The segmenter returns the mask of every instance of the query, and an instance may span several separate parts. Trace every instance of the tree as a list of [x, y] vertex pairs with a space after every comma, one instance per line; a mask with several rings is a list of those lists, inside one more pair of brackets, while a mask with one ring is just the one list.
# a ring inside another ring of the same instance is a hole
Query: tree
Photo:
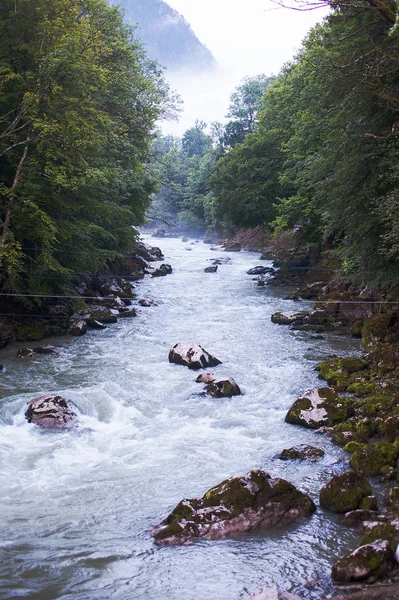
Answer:
[[[143, 167], [155, 120], [169, 110], [168, 89], [156, 64], [147, 59], [140, 45], [135, 41], [132, 30], [126, 27], [118, 10], [108, 6], [105, 0], [11, 0], [4, 0], [0, 7], [0, 155], [0, 180], [2, 227], [0, 242], [0, 258], [3, 271], [3, 287], [16, 286], [19, 273], [25, 281], [27, 272], [31, 278], [30, 287], [39, 280], [80, 269], [95, 269], [129, 246], [135, 238], [132, 226], [142, 222], [153, 186]], [[79, 249], [85, 250], [77, 261]]]

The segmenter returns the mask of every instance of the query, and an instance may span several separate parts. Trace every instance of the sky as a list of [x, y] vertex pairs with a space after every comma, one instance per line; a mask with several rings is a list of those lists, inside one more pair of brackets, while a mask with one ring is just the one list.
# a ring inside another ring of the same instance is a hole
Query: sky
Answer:
[[166, 0], [169, 5], [185, 17], [198, 37], [212, 52], [220, 67], [219, 72], [198, 76], [191, 73], [166, 73], [171, 84], [180, 94], [184, 101], [184, 112], [179, 123], [164, 123], [162, 128], [165, 132], [180, 135], [189, 127], [193, 126], [196, 118], [209, 122], [217, 120], [222, 122], [228, 110], [230, 94], [245, 76], [251, 76], [263, 73], [267, 75], [278, 74], [282, 66], [293, 57], [310, 28], [328, 14], [326, 9], [302, 12], [281, 8], [270, 0]]

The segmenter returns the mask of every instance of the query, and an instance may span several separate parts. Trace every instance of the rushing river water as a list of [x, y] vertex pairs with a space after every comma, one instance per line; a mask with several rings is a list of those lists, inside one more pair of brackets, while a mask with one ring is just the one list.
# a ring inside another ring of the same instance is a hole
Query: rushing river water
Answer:
[[[329, 333], [323, 340], [270, 323], [270, 315], [277, 310], [298, 309], [298, 303], [283, 299], [286, 290], [258, 287], [246, 271], [260, 262], [254, 253], [223, 253], [233, 259], [230, 264], [221, 265], [216, 274], [202, 272], [217, 255], [208, 246], [167, 239], [160, 241], [166, 261], [173, 265], [173, 274], [163, 278], [146, 278], [137, 284], [137, 296], [154, 298], [159, 306], [142, 309], [137, 318], [122, 320], [103, 331], [93, 331], [81, 338], [58, 338], [48, 341], [60, 347], [60, 356], [39, 356], [30, 360], [16, 359], [17, 344], [0, 350], [2, 397], [0, 408], [1, 579], [0, 598], [91, 600], [237, 600], [265, 585], [274, 583], [305, 598], [319, 599], [330, 586], [329, 572], [332, 560], [355, 545], [356, 533], [337, 525], [340, 519], [319, 509], [312, 517], [292, 526], [220, 541], [202, 541], [180, 547], [157, 547], [148, 532], [184, 497], [202, 496], [207, 489], [228, 477], [243, 474], [256, 467], [289, 480], [318, 501], [318, 490], [332, 475], [343, 468], [344, 452], [314, 432], [283, 423], [286, 411], [300, 392], [320, 383], [314, 370], [315, 363], [332, 353], [348, 354], [359, 351], [358, 343]], [[195, 341], [224, 362], [213, 371], [234, 377], [244, 395], [222, 400], [198, 397], [203, 387], [195, 382], [195, 372], [168, 362], [168, 350], [178, 341]], [[81, 428], [62, 432], [49, 432], [27, 423], [23, 416], [27, 401], [52, 390], [74, 400], [81, 413]], [[310, 443], [326, 450], [326, 457], [318, 463], [276, 460], [276, 453], [297, 443]]]

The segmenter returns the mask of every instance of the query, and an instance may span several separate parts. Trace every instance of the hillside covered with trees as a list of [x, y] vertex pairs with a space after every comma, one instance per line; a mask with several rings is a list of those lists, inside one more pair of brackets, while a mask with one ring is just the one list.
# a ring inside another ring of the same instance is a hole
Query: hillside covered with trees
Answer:
[[[186, 210], [204, 219], [206, 226], [230, 234], [244, 227], [264, 226], [276, 234], [296, 228], [298, 243], [318, 249], [333, 248], [331, 257], [343, 275], [353, 282], [398, 290], [399, 172], [399, 34], [395, 25], [395, 2], [370, 2], [363, 0], [354, 3], [334, 2], [334, 12], [310, 32], [298, 54], [267, 87], [254, 116], [244, 102], [241, 111], [252, 125], [241, 127], [239, 118], [218, 127], [219, 137], [208, 136], [209, 148], [194, 176], [203, 180], [194, 197], [189, 190], [193, 177], [185, 193]], [[176, 191], [169, 190], [165, 196], [176, 199]], [[231, 98], [237, 105], [237, 90]], [[173, 161], [174, 169], [178, 168], [179, 161]]]

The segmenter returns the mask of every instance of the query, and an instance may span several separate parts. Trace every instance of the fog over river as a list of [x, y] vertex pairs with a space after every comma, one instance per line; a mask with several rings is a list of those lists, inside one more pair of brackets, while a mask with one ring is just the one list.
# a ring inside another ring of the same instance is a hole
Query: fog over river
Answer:
[[[322, 340], [307, 332], [293, 332], [270, 321], [273, 311], [298, 309], [298, 302], [283, 299], [288, 290], [258, 286], [245, 271], [259, 263], [259, 253], [222, 253], [232, 258], [231, 263], [219, 266], [217, 273], [202, 272], [219, 254], [200, 242], [193, 245], [174, 239], [158, 240], [174, 274], [161, 278], [146, 278], [136, 285], [137, 296], [154, 298], [159, 306], [141, 309], [138, 318], [124, 319], [102, 331], [92, 331], [82, 338], [57, 338], [48, 341], [60, 348], [60, 356], [38, 356], [30, 360], [16, 359], [16, 343], [0, 351], [0, 361], [6, 368], [0, 375], [2, 399], [0, 405], [1, 599], [70, 600], [237, 600], [265, 584], [277, 583], [288, 591], [297, 591], [302, 598], [317, 599], [330, 587], [329, 573], [332, 560], [355, 545], [357, 534], [336, 524], [341, 518], [319, 510], [310, 518], [292, 526], [220, 541], [203, 541], [179, 547], [157, 547], [148, 532], [184, 497], [198, 497], [227, 477], [243, 474], [256, 467], [287, 479], [318, 501], [319, 488], [336, 472], [344, 469], [345, 452], [314, 432], [283, 423], [286, 412], [300, 392], [320, 383], [313, 366], [331, 353], [352, 354], [359, 351], [359, 342], [328, 333]], [[244, 395], [225, 400], [197, 396], [203, 390], [192, 370], [168, 362], [168, 350], [178, 341], [197, 342], [224, 363], [211, 371], [235, 378]], [[79, 407], [81, 428], [62, 432], [43, 431], [23, 418], [27, 401], [53, 390], [72, 400]], [[326, 450], [326, 457], [317, 463], [277, 460], [276, 453], [297, 443], [310, 443]], [[316, 579], [320, 582], [307, 590], [305, 584]]]

